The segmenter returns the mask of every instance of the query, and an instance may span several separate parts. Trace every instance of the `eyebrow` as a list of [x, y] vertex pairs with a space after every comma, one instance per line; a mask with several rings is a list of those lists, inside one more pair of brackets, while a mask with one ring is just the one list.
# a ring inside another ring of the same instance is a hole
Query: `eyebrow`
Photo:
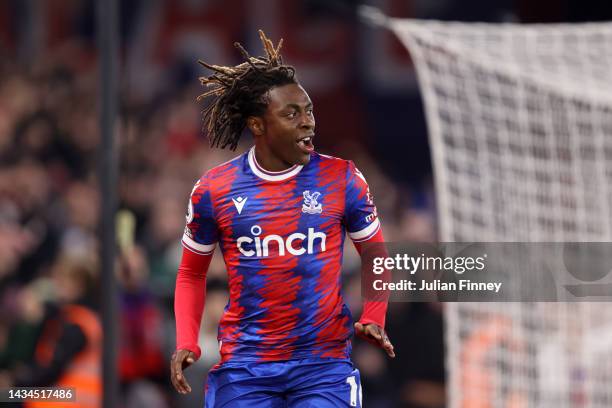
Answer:
[[[285, 110], [287, 108], [293, 108], [298, 110], [301, 108], [300, 104], [294, 103], [290, 103], [285, 106]], [[312, 102], [308, 102], [304, 107], [305, 108], [313, 107], [313, 103]]]

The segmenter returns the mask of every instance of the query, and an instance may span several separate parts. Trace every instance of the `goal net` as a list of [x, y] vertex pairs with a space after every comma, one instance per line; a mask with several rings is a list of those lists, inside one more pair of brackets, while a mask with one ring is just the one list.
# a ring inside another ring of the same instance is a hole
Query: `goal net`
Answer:
[[[441, 242], [600, 242], [612, 240], [612, 24], [547, 25], [467, 24], [390, 19], [388, 23], [410, 52], [414, 61], [425, 106], [433, 158]], [[546, 303], [448, 303], [445, 317], [449, 407], [612, 407], [612, 307], [604, 302]]]

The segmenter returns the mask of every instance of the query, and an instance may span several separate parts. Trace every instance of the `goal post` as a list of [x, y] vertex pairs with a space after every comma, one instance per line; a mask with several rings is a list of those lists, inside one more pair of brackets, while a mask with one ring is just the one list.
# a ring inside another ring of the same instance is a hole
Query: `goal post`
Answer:
[[[394, 19], [380, 21], [392, 29], [411, 52], [424, 101], [433, 161], [441, 242], [612, 242], [612, 23], [537, 25], [501, 24], [470, 24]], [[612, 307], [605, 303], [471, 303], [447, 303], [445, 317], [449, 407], [612, 407]]]

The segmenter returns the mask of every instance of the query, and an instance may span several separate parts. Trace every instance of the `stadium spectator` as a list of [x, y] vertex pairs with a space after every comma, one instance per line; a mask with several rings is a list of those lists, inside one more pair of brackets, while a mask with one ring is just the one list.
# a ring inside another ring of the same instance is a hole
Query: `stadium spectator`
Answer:
[[[78, 390], [74, 404], [75, 408], [92, 408], [100, 406], [102, 389], [101, 376], [101, 346], [102, 334], [100, 322], [96, 313], [92, 311], [92, 294], [96, 279], [95, 260], [67, 257], [58, 259], [51, 274], [57, 299], [55, 303], [48, 306], [42, 325], [42, 330], [36, 342], [33, 360], [25, 366], [15, 375], [14, 384], [21, 387], [53, 387], [72, 388]], [[64, 403], [34, 402], [26, 402], [25, 408], [52, 407], [60, 407]]]

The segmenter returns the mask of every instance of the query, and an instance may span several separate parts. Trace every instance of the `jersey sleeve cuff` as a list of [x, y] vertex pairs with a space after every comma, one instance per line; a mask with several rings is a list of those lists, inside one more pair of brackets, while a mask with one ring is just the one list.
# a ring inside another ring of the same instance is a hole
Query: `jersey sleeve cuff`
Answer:
[[384, 329], [385, 327], [385, 320], [383, 317], [382, 321], [381, 321], [367, 317], [363, 317], [363, 315], [359, 321], [362, 325], [372, 324], [376, 324], [377, 325], [381, 328]]
[[359, 231], [355, 232], [349, 232], [348, 234], [351, 239], [355, 242], [361, 242], [366, 241], [373, 237], [377, 233], [380, 228], [380, 222], [377, 217], [372, 223], [363, 229]]
[[176, 350], [188, 350], [194, 353], [196, 357], [196, 361], [197, 360], [201, 357], [201, 348], [196, 344], [187, 344], [185, 345], [177, 345]]
[[188, 236], [184, 234], [181, 241], [182, 245], [187, 249], [197, 254], [202, 255], [210, 255], [214, 252], [215, 244], [202, 244], [198, 243]]
[[386, 320], [386, 314], [388, 305], [387, 301], [365, 301], [363, 305], [363, 310], [359, 322], [363, 324], [368, 324], [373, 323], [379, 326], [384, 329]]

